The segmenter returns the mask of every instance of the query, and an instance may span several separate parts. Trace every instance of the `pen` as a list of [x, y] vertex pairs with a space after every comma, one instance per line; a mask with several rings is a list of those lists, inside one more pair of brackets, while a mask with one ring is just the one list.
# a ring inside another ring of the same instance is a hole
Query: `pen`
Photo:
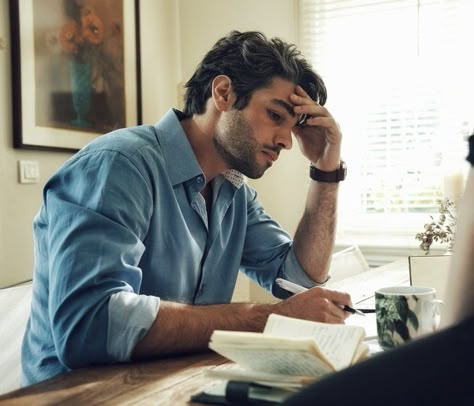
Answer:
[[[281, 278], [276, 278], [276, 282], [279, 286], [285, 290], [294, 294], [303, 292], [307, 290], [308, 289], [301, 286]], [[351, 307], [347, 305], [344, 305], [343, 310], [353, 314], [357, 314], [365, 317], [365, 314], [361, 311], [357, 309]]]

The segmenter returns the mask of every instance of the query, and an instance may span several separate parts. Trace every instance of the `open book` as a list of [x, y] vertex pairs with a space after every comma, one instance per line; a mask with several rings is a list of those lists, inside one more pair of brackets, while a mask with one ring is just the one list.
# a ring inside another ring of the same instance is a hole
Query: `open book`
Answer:
[[324, 375], [349, 366], [366, 357], [368, 353], [368, 347], [363, 341], [365, 337], [365, 329], [359, 326], [329, 324], [302, 320], [271, 314], [262, 333], [217, 330], [213, 332], [209, 346], [212, 350], [237, 363], [238, 368], [216, 371], [212, 375], [226, 379], [255, 381], [274, 385], [291, 386], [297, 387], [307, 384]]

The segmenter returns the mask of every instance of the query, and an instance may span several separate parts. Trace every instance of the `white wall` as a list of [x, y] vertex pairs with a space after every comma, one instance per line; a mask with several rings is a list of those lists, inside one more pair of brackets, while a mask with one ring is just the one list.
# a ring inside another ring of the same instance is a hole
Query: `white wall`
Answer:
[[[32, 220], [40, 204], [42, 187], [44, 182], [50, 175], [69, 155], [64, 153], [39, 152], [13, 149], [12, 142], [11, 78], [9, 20], [8, 0], [0, 0], [0, 36], [6, 40], [7, 50], [0, 50], [0, 227], [0, 286], [7, 286], [31, 278], [31, 272], [33, 263], [32, 244]], [[18, 184], [17, 163], [19, 159], [34, 160], [39, 160], [42, 181], [38, 184], [22, 185]]]
[[[31, 279], [33, 266], [32, 221], [41, 204], [42, 190], [45, 183], [52, 174], [72, 154], [68, 153], [13, 149], [12, 144], [11, 71], [10, 56], [9, 13], [8, 0], [0, 0], [0, 37], [6, 41], [8, 50], [0, 50], [0, 288]], [[143, 119], [144, 123], [153, 123], [172, 106], [177, 102], [176, 89], [178, 69], [177, 51], [178, 45], [177, 32], [177, 3], [173, 0], [141, 0], [140, 9], [141, 13], [142, 75], [143, 92], [142, 97]], [[38, 160], [40, 169], [40, 182], [36, 184], [18, 184], [17, 163], [19, 159]]]
[[[204, 54], [216, 40], [233, 29], [244, 30], [260, 30], [271, 36], [279, 36], [290, 42], [296, 42], [296, 0], [140, 0], [141, 28], [142, 96], [143, 123], [154, 123], [170, 108], [178, 105], [178, 86], [187, 80]], [[0, 36], [7, 41], [8, 50], [0, 50], [0, 288], [31, 278], [33, 264], [32, 221], [41, 203], [42, 188], [49, 177], [71, 154], [65, 153], [12, 149], [11, 73], [8, 0], [0, 0]], [[307, 185], [307, 163], [301, 157], [296, 145], [292, 152], [284, 152], [277, 163], [262, 180], [251, 182], [258, 190], [266, 209], [293, 234], [302, 211]], [[19, 159], [38, 160], [40, 168], [40, 183], [33, 185], [18, 184], [17, 163]]]
[[179, 79], [180, 65], [178, 48], [179, 44], [178, 28], [179, 24], [177, 10], [178, 3], [174, 0], [140, 0], [140, 40], [141, 44], [142, 100], [143, 122], [149, 124], [153, 124], [172, 107], [177, 106], [177, 86]]

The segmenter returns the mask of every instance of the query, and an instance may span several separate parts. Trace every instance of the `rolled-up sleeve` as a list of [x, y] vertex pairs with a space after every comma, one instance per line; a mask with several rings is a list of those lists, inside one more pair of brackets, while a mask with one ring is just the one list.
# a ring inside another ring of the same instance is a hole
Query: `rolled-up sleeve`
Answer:
[[278, 276], [279, 277], [286, 279], [306, 288], [311, 288], [317, 286], [324, 286], [327, 280], [323, 283], [319, 283], [310, 278], [302, 268], [299, 263], [294, 252], [293, 244], [287, 255], [284, 263]]
[[70, 369], [92, 364], [116, 362], [129, 359], [133, 347], [143, 336], [152, 323], [158, 310], [159, 298], [139, 295], [142, 278], [142, 271], [139, 266], [145, 247], [142, 241], [147, 233], [152, 203], [151, 187], [136, 166], [125, 157], [113, 151], [102, 151], [89, 155], [79, 156], [49, 182], [45, 189], [45, 209], [48, 220], [48, 248], [50, 261], [49, 302], [49, 314], [54, 342], [61, 363]]
[[120, 361], [129, 361], [133, 350], [137, 342], [141, 340], [148, 331], [155, 320], [158, 312], [160, 300], [159, 297], [140, 295], [130, 292], [119, 292], [112, 295], [109, 301], [108, 312], [108, 340], [107, 344], [108, 352], [116, 359]]

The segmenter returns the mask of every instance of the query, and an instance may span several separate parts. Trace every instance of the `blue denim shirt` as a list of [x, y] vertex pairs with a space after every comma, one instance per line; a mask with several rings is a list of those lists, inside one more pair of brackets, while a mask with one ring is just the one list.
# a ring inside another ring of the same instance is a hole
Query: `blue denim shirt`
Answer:
[[152, 325], [159, 310], [160, 299], [202, 305], [230, 302], [238, 271], [242, 271], [266, 289], [281, 297], [285, 296], [274, 282], [276, 277], [284, 277], [309, 288], [315, 284], [299, 266], [292, 249], [292, 241], [286, 232], [266, 214], [254, 190], [245, 183], [241, 174], [233, 170], [212, 180], [213, 202], [209, 216], [200, 190], [205, 185], [205, 178], [179, 121], [180, 112], [171, 110], [154, 126], [143, 126], [119, 130], [97, 138], [70, 159], [53, 175], [44, 188], [42, 206], [34, 221], [35, 261], [32, 308], [22, 347], [22, 382], [29, 385], [74, 368], [129, 360], [134, 347]]

